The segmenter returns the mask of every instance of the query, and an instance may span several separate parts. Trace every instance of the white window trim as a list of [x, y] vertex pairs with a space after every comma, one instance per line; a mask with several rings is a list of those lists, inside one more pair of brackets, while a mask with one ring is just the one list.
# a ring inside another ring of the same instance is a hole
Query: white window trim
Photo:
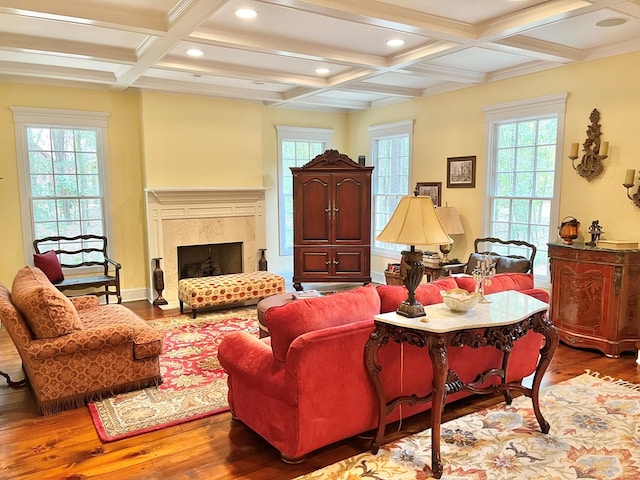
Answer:
[[332, 148], [332, 144], [334, 129], [316, 128], [308, 127], [276, 126], [278, 155], [277, 167], [278, 203], [278, 252], [280, 256], [291, 256], [294, 252], [282, 254], [282, 243], [281, 234], [284, 223], [283, 192], [282, 186], [284, 173], [282, 162], [282, 142], [286, 140], [303, 141], [317, 141], [325, 143], [325, 150]]
[[[413, 120], [401, 121], [392, 123], [369, 126], [368, 131], [370, 139], [371, 160], [372, 164], [377, 157], [377, 147], [376, 140], [403, 135], [408, 135], [409, 139], [409, 154], [408, 191], [408, 195], [411, 191], [413, 173], [413, 134], [415, 121]], [[384, 257], [394, 257], [399, 253], [396, 251], [375, 247], [375, 229], [372, 227], [371, 250], [372, 255], [376, 255]], [[372, 207], [372, 215], [375, 215], [375, 204]], [[375, 187], [372, 187], [372, 199], [373, 201]], [[375, 177], [375, 170], [373, 176]]]
[[[20, 202], [22, 223], [24, 259], [26, 264], [33, 265], [33, 243], [34, 237], [30, 199], [30, 189], [26, 127], [35, 126], [81, 128], [96, 128], [100, 129], [99, 137], [102, 157], [100, 162], [103, 192], [106, 236], [112, 231], [111, 210], [111, 200], [108, 153], [107, 128], [109, 113], [99, 112], [12, 106], [15, 130]], [[110, 251], [114, 246], [110, 237]]]
[[[495, 171], [494, 145], [495, 137], [495, 129], [497, 124], [512, 121], [521, 121], [529, 119], [534, 119], [554, 114], [558, 116], [557, 129], [556, 156], [554, 178], [554, 193], [560, 193], [562, 168], [562, 153], [564, 149], [564, 122], [568, 93], [564, 92], [557, 94], [538, 97], [488, 106], [482, 109], [485, 115], [487, 146], [486, 156], [488, 173]], [[487, 174], [486, 191], [483, 209], [485, 214], [483, 226], [485, 237], [490, 230], [491, 212], [487, 205], [495, 186], [495, 177]], [[550, 221], [559, 217], [560, 195], [554, 194], [551, 201]], [[553, 229], [551, 224], [549, 242], [554, 241]], [[549, 280], [543, 278], [539, 280]]]

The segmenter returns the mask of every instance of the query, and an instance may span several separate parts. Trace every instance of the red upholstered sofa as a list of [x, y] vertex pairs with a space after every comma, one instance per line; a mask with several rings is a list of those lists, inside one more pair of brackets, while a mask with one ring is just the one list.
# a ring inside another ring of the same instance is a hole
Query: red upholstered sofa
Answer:
[[[406, 298], [405, 286], [369, 285], [321, 297], [298, 300], [266, 311], [264, 320], [271, 334], [270, 338], [258, 339], [245, 332], [232, 333], [225, 337], [219, 347], [219, 361], [228, 374], [229, 402], [234, 417], [247, 425], [277, 449], [285, 462], [300, 462], [307, 453], [329, 444], [373, 429], [377, 424], [377, 403], [372, 383], [364, 363], [363, 348], [374, 327], [373, 318], [377, 313], [392, 311]], [[379, 357], [383, 370], [381, 374], [388, 397], [410, 393], [427, 394], [431, 389], [431, 372], [428, 352], [413, 346], [391, 342], [380, 349]], [[472, 381], [481, 371], [501, 365], [502, 353], [492, 347], [476, 349], [463, 347], [449, 349], [450, 368], [455, 370], [463, 381]], [[519, 380], [534, 372], [543, 336], [530, 331], [526, 336], [517, 341], [510, 359], [509, 380]], [[520, 290], [546, 302], [549, 298], [546, 291], [533, 288], [533, 278], [527, 274], [500, 274], [495, 276], [486, 293], [512, 289]], [[470, 276], [445, 278], [419, 287], [416, 292], [417, 298], [424, 305], [441, 302], [440, 291], [458, 287], [473, 290], [474, 282]], [[430, 408], [430, 403], [412, 406], [404, 405], [393, 413], [390, 420], [406, 417]], [[468, 395], [464, 391], [448, 396], [447, 403]], [[401, 347], [404, 357], [401, 362]]]

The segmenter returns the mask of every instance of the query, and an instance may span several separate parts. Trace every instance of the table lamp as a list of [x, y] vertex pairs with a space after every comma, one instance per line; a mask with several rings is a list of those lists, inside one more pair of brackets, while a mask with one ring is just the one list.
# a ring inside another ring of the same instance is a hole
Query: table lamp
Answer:
[[[457, 208], [445, 206], [436, 208], [436, 212], [447, 234], [452, 235], [464, 234], [464, 230]], [[459, 262], [455, 260], [451, 261], [448, 256], [451, 251], [453, 240], [451, 243], [443, 244], [439, 246], [440, 251], [443, 255], [442, 264], [457, 263]]]
[[415, 291], [421, 282], [424, 273], [423, 252], [416, 249], [414, 245], [434, 245], [449, 244], [453, 242], [446, 232], [429, 196], [404, 196], [400, 201], [386, 226], [376, 238], [378, 241], [397, 244], [410, 245], [410, 250], [402, 252], [400, 274], [408, 291], [408, 298], [399, 305], [396, 311], [399, 315], [411, 318], [425, 316], [424, 306], [416, 300]]

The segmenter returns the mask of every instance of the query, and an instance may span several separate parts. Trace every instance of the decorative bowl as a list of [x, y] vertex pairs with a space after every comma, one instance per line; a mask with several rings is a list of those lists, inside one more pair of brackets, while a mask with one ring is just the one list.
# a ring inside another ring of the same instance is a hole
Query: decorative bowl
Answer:
[[471, 309], [479, 302], [481, 295], [477, 292], [473, 292], [471, 293], [463, 289], [457, 288], [446, 291], [441, 290], [440, 293], [446, 306], [450, 308], [451, 311], [465, 312]]

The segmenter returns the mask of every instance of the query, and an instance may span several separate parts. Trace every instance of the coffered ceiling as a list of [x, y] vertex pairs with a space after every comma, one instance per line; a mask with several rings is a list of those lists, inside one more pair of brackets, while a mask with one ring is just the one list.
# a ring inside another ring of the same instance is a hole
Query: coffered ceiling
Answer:
[[[354, 111], [607, 56], [640, 50], [640, 0], [172, 0], [0, 0], [0, 81], [79, 86], [118, 90], [139, 89], [255, 100], [271, 106], [338, 111]], [[251, 19], [240, 19], [235, 12], [243, 7], [253, 9], [258, 15]], [[202, 55], [194, 58], [186, 53], [191, 49], [201, 50]], [[402, 46], [388, 46], [387, 40], [403, 40]]]

